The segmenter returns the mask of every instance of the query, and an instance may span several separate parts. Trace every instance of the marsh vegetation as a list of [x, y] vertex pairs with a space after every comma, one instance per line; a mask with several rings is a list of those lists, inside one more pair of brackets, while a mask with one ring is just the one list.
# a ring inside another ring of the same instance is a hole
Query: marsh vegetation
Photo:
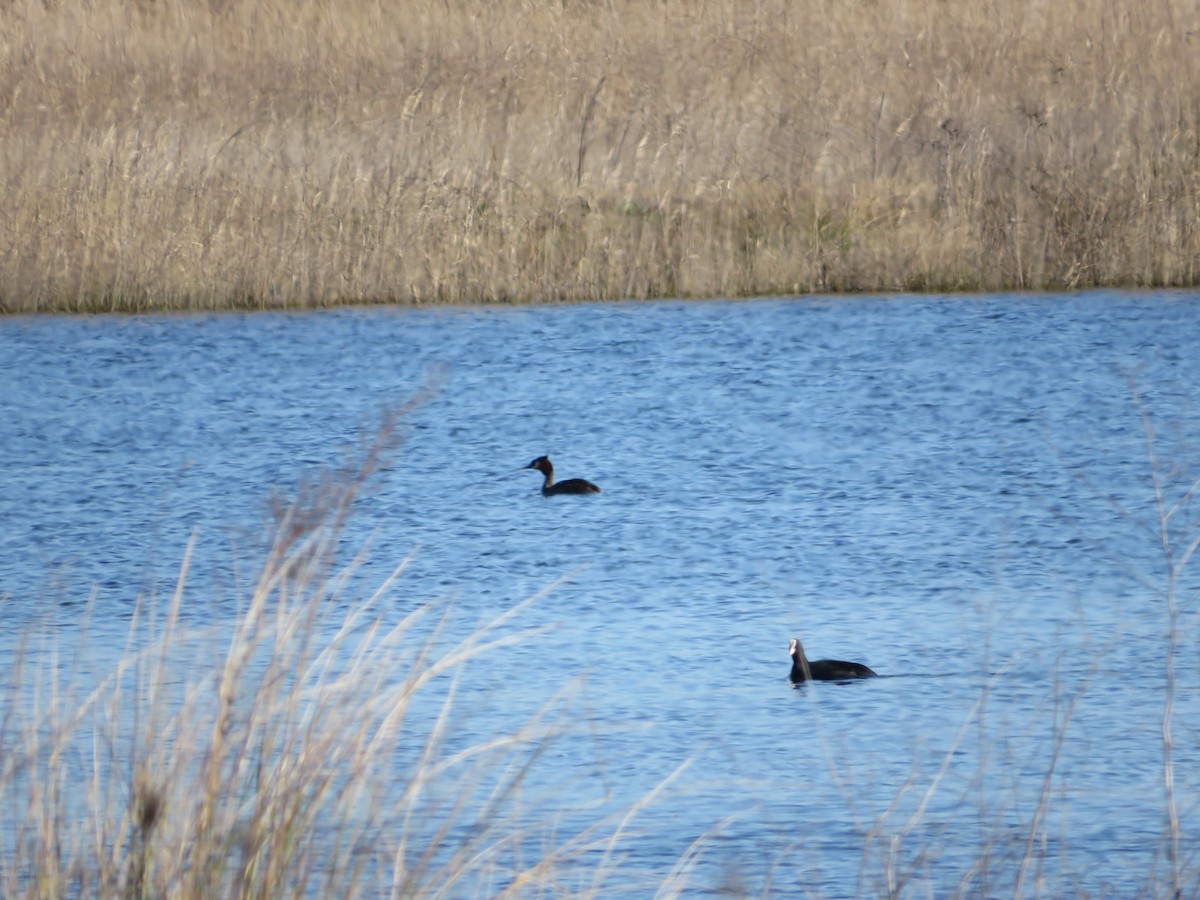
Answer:
[[923, 0], [767, 2], [424, 2], [240, 0], [92, 0], [80, 4], [16, 0], [0, 5], [0, 311], [296, 307], [354, 303], [482, 303], [871, 291], [1041, 289], [1109, 285], [1195, 285], [1200, 274], [1200, 78], [1192, 4], [1179, 0], [1149, 2], [1000, 0], [980, 6]]

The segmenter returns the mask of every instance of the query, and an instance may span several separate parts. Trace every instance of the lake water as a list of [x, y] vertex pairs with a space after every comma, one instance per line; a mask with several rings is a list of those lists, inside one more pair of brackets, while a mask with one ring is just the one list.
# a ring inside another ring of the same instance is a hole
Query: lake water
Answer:
[[[559, 785], [563, 809], [618, 809], [638, 801], [691, 761], [630, 823], [622, 871], [661, 880], [698, 839], [704, 839], [689, 891], [818, 896], [1012, 894], [1112, 894], [1168, 893], [1161, 729], [1168, 641], [1166, 579], [1143, 416], [1153, 422], [1160, 484], [1172, 502], [1200, 475], [1200, 295], [1094, 293], [1062, 296], [844, 298], [446, 310], [353, 309], [311, 314], [0, 319], [0, 654], [11, 659], [23, 634], [54, 632], [64, 659], [83, 630], [93, 655], [120, 654], [138, 595], [169, 592], [193, 530], [199, 542], [183, 618], [219, 629], [239, 609], [250, 534], [269, 490], [339, 461], [383, 410], [433, 383], [432, 395], [409, 414], [403, 447], [357, 503], [347, 542], [370, 537], [366, 584], [414, 551], [408, 570], [384, 601], [397, 618], [426, 602], [452, 596], [455, 627], [489, 620], [565, 576], [516, 619], [520, 626], [550, 630], [476, 661], [458, 700], [467, 742], [504, 730], [568, 685], [579, 730], [538, 761], [538, 784]], [[1174, 769], [1183, 836], [1200, 833], [1200, 664], [1195, 563], [1178, 585]], [[852, 684], [789, 685], [788, 637], [801, 636], [811, 656], [860, 660], [884, 677]], [[600, 496], [542, 498], [539, 475], [520, 467], [549, 453], [561, 478], [585, 477], [603, 486]], [[1172, 518], [1169, 533], [1182, 551], [1200, 511], [1191, 500]], [[1191, 848], [1183, 861], [1194, 893], [1200, 860]]]

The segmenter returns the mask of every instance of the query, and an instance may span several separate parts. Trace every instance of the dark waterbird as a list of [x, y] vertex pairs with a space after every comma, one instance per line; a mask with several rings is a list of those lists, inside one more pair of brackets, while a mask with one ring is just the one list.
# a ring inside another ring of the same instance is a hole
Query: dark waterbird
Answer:
[[542, 456], [535, 459], [525, 468], [539, 470], [544, 476], [542, 491], [543, 496], [551, 496], [565, 494], [583, 494], [600, 493], [601, 489], [592, 482], [579, 478], [574, 478], [555, 483], [553, 466], [548, 456]]
[[791, 638], [789, 648], [792, 664], [790, 679], [794, 684], [811, 680], [828, 681], [840, 681], [876, 676], [875, 672], [866, 666], [858, 663], [826, 659], [811, 661], [807, 659], [802, 645], [798, 639]]

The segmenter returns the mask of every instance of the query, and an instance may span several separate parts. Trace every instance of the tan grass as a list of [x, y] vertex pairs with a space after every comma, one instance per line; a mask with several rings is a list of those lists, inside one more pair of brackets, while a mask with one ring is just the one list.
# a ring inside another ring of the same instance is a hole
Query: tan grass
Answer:
[[445, 3], [369, 0], [8, 0], [0, 6], [0, 305], [6, 311], [306, 306], [345, 302], [468, 303], [671, 296], [726, 296], [849, 290], [1056, 288], [1102, 285], [1195, 285], [1200, 278], [1200, 11], [1195, 0], [946, 3], [941, 0], [728, 0], [724, 2], [507, 0]]
[[[377, 596], [351, 612], [308, 582], [285, 589], [277, 571], [260, 585], [230, 634], [178, 628], [183, 582], [162, 623], [135, 622], [130, 647], [109, 677], [92, 690], [56, 679], [57, 659], [40, 653], [4, 694], [4, 759], [0, 766], [0, 806], [4, 811], [0, 889], [5, 897], [153, 897], [428, 896], [480, 893], [480, 884], [493, 884], [496, 895], [515, 883], [543, 887], [571, 867], [574, 857], [598, 841], [588, 834], [540, 841], [545, 854], [521, 863], [520, 842], [537, 840], [538, 826], [520, 817], [523, 777], [564, 730], [561, 695], [525, 724], [462, 749], [447, 742], [458, 676], [469, 662], [516, 639], [482, 629], [459, 641], [413, 634], [427, 606], [392, 627], [385, 624]], [[397, 760], [401, 752], [412, 758], [408, 769]]]

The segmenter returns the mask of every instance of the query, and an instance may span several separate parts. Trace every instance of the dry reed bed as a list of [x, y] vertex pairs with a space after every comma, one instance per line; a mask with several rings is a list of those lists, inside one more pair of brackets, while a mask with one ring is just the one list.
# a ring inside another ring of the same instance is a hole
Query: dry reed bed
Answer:
[[492, 302], [877, 290], [1051, 288], [1104, 285], [1195, 285], [1200, 278], [1200, 12], [1195, 1], [993, 0], [982, 5], [923, 0], [758, 0], [564, 3], [534, 0], [434, 4], [372, 0], [91, 0], [81, 3], [11, 0], [0, 6], [0, 309], [8, 311], [300, 306], [355, 302]]

